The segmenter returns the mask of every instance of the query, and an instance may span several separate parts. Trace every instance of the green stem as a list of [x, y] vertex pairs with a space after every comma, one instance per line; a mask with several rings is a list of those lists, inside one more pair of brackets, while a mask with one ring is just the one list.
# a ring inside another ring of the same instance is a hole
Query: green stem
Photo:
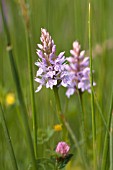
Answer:
[[62, 120], [60, 115], [62, 114], [61, 107], [60, 100], [58, 92], [58, 89], [55, 85], [54, 88], [53, 88], [56, 102], [57, 106], [57, 112], [58, 110], [57, 114], [58, 112], [58, 117], [61, 122]]
[[111, 124], [110, 131], [110, 170], [113, 170], [113, 110], [112, 112]]
[[[86, 131], [85, 120], [85, 116], [83, 106], [82, 93], [79, 89], [78, 92], [78, 96], [81, 108], [82, 120], [81, 119], [82, 125], [82, 133], [84, 142], [83, 153], [85, 156], [85, 160], [87, 160], [87, 138]], [[85, 161], [85, 163], [87, 166], [86, 167], [88, 168], [87, 161]]]
[[22, 90], [20, 83], [18, 72], [14, 59], [13, 55], [11, 42], [10, 37], [10, 36], [6, 20], [2, 6], [2, 2], [0, 1], [2, 15], [4, 27], [7, 38], [7, 48], [9, 55], [10, 62], [13, 76], [15, 83], [18, 96], [18, 97], [20, 104], [21, 108], [20, 106], [21, 110], [21, 115], [23, 119], [24, 129], [25, 127], [26, 136], [29, 147], [29, 148], [31, 155], [33, 165], [33, 169], [35, 170], [37, 169], [37, 165], [36, 163], [34, 151], [33, 146], [30, 130], [28, 122], [27, 112], [25, 104], [23, 95]]
[[55, 168], [55, 170], [58, 170], [58, 167], [56, 163]]
[[[109, 144], [110, 140], [110, 133], [106, 130], [105, 138], [104, 145], [103, 153], [102, 160], [101, 170], [106, 170], [106, 165], [108, 157]], [[111, 101], [109, 115], [107, 126], [110, 132], [111, 122], [112, 117], [113, 105], [113, 91], [112, 94]], [[113, 148], [109, 148], [112, 150]], [[111, 161], [111, 158], [110, 159]]]
[[81, 91], [78, 91], [78, 95], [81, 108], [82, 118], [82, 123], [83, 137], [86, 142], [87, 140], [86, 141], [87, 138], [86, 134], [85, 121], [85, 116], [83, 106], [83, 102], [82, 95]]
[[80, 148], [76, 137], [74, 133], [69, 124], [65, 118], [64, 114], [62, 113], [60, 101], [58, 91], [58, 89], [55, 85], [54, 88], [53, 88], [56, 101], [57, 108], [57, 112], [58, 118], [61, 124], [63, 124], [64, 130], [64, 135], [63, 135], [65, 140], [67, 140], [67, 131], [69, 133], [74, 143], [76, 148], [77, 148], [81, 161], [81, 163], [82, 161], [87, 169], [87, 166], [86, 161], [85, 161], [81, 151], [81, 148]]
[[0, 102], [1, 112], [2, 123], [4, 131], [4, 132], [6, 139], [9, 151], [11, 158], [12, 163], [14, 170], [18, 170], [18, 168], [15, 156], [12, 144], [8, 129], [6, 121], [4, 114], [4, 111]]
[[53, 88], [56, 102], [57, 114], [59, 121], [62, 125], [63, 127], [63, 138], [62, 136], [63, 140], [66, 140], [67, 142], [67, 131], [65, 125], [65, 121], [64, 114], [62, 112], [61, 107], [60, 100], [58, 92], [58, 89], [55, 85], [54, 88]]
[[90, 76], [91, 90], [91, 105], [92, 119], [92, 128], [93, 142], [93, 164], [94, 170], [96, 170], [97, 166], [96, 150], [96, 124], [95, 119], [94, 106], [94, 102], [93, 87], [93, 79], [92, 64], [92, 42], [91, 37], [92, 39], [91, 34], [91, 17], [90, 2], [89, 4], [89, 22], [88, 20], [89, 24], [89, 48], [90, 62]]

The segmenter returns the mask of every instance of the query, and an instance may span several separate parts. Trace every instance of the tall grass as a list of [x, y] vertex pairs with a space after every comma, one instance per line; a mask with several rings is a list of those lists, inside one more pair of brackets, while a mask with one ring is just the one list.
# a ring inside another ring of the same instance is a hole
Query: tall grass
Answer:
[[93, 162], [94, 168], [94, 170], [98, 169], [97, 168], [97, 164], [96, 149], [96, 125], [95, 118], [94, 105], [94, 101], [93, 86], [93, 73], [92, 58], [92, 34], [91, 30], [92, 26], [91, 20], [92, 21], [91, 15], [92, 16], [90, 4], [89, 2], [89, 21], [88, 19], [89, 25], [89, 48], [90, 62], [90, 69], [91, 73], [90, 76], [91, 90], [91, 105], [92, 119], [92, 129], [93, 143], [93, 158], [94, 164]]
[[[34, 164], [34, 169], [37, 169], [37, 163], [40, 169], [47, 166], [47, 160], [52, 154], [57, 143], [62, 140], [62, 132], [55, 132], [53, 128], [55, 124], [59, 124], [59, 119], [56, 114], [56, 103], [53, 91], [43, 88], [40, 92], [35, 94], [34, 92], [37, 87], [37, 83], [33, 80], [36, 74], [37, 69], [34, 64], [37, 59], [36, 51], [37, 45], [40, 41], [40, 28], [47, 28], [55, 42], [57, 46], [57, 53], [64, 50], [66, 57], [71, 56], [69, 52], [72, 47], [72, 41], [77, 40], [81, 43], [82, 49], [86, 49], [86, 53], [90, 56], [90, 69], [95, 70], [93, 79], [91, 73], [91, 85], [94, 80], [96, 83], [96, 87], [92, 88], [90, 95], [86, 92], [82, 95], [82, 99], [84, 118], [84, 122], [81, 124], [82, 117], [80, 101], [77, 95], [72, 96], [69, 100], [65, 95], [65, 88], [60, 87], [59, 92], [60, 106], [57, 105], [59, 112], [63, 113], [66, 120], [65, 125], [68, 132], [68, 137], [66, 136], [71, 147], [71, 151], [74, 155], [71, 162], [67, 165], [66, 170], [86, 169], [101, 170], [108, 169], [112, 170], [112, 162], [113, 156], [112, 152], [113, 148], [112, 131], [112, 126], [113, 122], [112, 117], [112, 112], [113, 108], [111, 98], [113, 82], [113, 71], [112, 67], [113, 61], [113, 39], [112, 22], [113, 12], [112, 8], [113, 4], [112, 0], [107, 1], [103, 0], [98, 1], [94, 0], [91, 1], [91, 18], [88, 18], [89, 12], [88, 5], [90, 0], [59, 0], [55, 1], [51, 0], [19, 0], [21, 1], [15, 0], [10, 1], [6, 0], [2, 0], [3, 4], [0, 10], [0, 101], [4, 106], [5, 110], [4, 114], [6, 119], [7, 125], [16, 159], [18, 165], [18, 169], [33, 169], [32, 164]], [[14, 168], [10, 162], [14, 159], [9, 154], [6, 141], [2, 127], [3, 120], [1, 116], [1, 109], [0, 112], [0, 170], [9, 170]], [[13, 92], [15, 95], [15, 103], [9, 106], [6, 102], [6, 97], [9, 92]], [[83, 134], [83, 128], [80, 126], [85, 126], [84, 135], [81, 135], [81, 129]], [[5, 30], [4, 27], [4, 21], [3, 17], [5, 17]], [[29, 22], [26, 23], [27, 17], [29, 18]], [[4, 12], [4, 16], [2, 16], [2, 11]], [[86, 161], [89, 166], [85, 165]], [[88, 152], [84, 152], [86, 148]]]
[[4, 114], [4, 111], [0, 102], [1, 113], [2, 121], [4, 132], [6, 138], [9, 151], [11, 157], [12, 165], [13, 163], [13, 168], [16, 170], [18, 170], [18, 168], [15, 156], [12, 144], [8, 129], [6, 121]]

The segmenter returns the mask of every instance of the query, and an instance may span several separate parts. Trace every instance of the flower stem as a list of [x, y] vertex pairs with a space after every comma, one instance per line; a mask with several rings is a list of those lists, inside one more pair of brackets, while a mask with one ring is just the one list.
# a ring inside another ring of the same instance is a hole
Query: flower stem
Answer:
[[62, 114], [61, 110], [61, 106], [58, 92], [58, 89], [55, 85], [53, 88], [56, 102], [57, 105], [58, 117], [61, 122], [61, 119], [60, 114]]
[[65, 121], [64, 117], [64, 113], [63, 115], [61, 108], [60, 100], [58, 92], [58, 89], [55, 85], [53, 88], [56, 102], [57, 114], [59, 121], [63, 126], [63, 138], [62, 136], [63, 140], [66, 140], [67, 142], [67, 132], [64, 121]]
[[56, 163], [55, 168], [55, 170], [58, 170], [58, 167]]
[[[82, 131], [83, 139], [85, 143], [84, 142], [83, 153], [85, 156], [85, 160], [87, 160], [87, 136], [86, 131], [85, 120], [85, 116], [84, 112], [83, 105], [82, 93], [79, 89], [78, 91], [78, 95], [81, 108], [82, 120], [81, 119], [82, 123]], [[86, 163], [87, 165], [87, 161], [85, 161]], [[88, 165], [87, 166], [88, 168]]]
[[7, 48], [9, 55], [10, 63], [12, 71], [13, 76], [15, 83], [18, 96], [18, 97], [20, 104], [21, 108], [20, 106], [21, 110], [21, 115], [23, 119], [23, 122], [25, 131], [28, 144], [30, 153], [31, 155], [33, 165], [33, 169], [35, 170], [37, 169], [37, 165], [36, 163], [34, 151], [33, 146], [32, 139], [29, 126], [28, 121], [27, 112], [25, 104], [23, 95], [22, 90], [20, 83], [18, 71], [15, 63], [13, 55], [11, 42], [10, 38], [10, 34], [8, 28], [8, 27], [4, 13], [4, 11], [2, 7], [2, 3], [0, 0], [1, 10], [3, 21], [4, 27], [7, 38]]
[[90, 57], [90, 76], [91, 90], [91, 105], [92, 119], [92, 128], [93, 142], [93, 164], [94, 170], [98, 169], [97, 168], [97, 164], [96, 149], [96, 124], [95, 120], [94, 105], [94, 101], [93, 86], [93, 79], [92, 64], [92, 42], [91, 37], [92, 39], [91, 34], [91, 15], [90, 2], [89, 5], [89, 22], [88, 20], [89, 24], [89, 51], [90, 55], [89, 53]]
[[4, 131], [4, 132], [6, 139], [9, 151], [11, 158], [12, 163], [14, 170], [18, 170], [18, 168], [15, 156], [12, 144], [8, 129], [6, 121], [4, 114], [4, 111], [0, 102], [1, 112], [2, 123]]
[[58, 89], [55, 85], [54, 87], [53, 90], [54, 88], [55, 100], [56, 98], [57, 112], [58, 118], [61, 124], [62, 122], [64, 129], [63, 135], [64, 133], [63, 138], [65, 140], [67, 140], [67, 131], [69, 133], [74, 143], [76, 148], [77, 148], [81, 161], [82, 162], [84, 163], [86, 170], [87, 168], [87, 166], [86, 161], [85, 161], [81, 151], [81, 148], [80, 148], [76, 137], [74, 133], [69, 124], [65, 118], [64, 114], [62, 113], [60, 101], [58, 91]]

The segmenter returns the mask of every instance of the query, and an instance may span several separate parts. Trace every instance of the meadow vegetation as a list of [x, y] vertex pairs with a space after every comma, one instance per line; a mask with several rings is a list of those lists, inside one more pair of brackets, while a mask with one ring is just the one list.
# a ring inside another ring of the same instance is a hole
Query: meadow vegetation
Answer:
[[[0, 0], [0, 86], [0, 170], [51, 170], [61, 168], [68, 170], [113, 170], [113, 83], [113, 24], [112, 20], [113, 16], [113, 0], [90, 0], [90, 12], [89, 9], [89, 0], [9, 0]], [[66, 95], [66, 88], [62, 86], [57, 88], [54, 83], [53, 90], [44, 85], [39, 92], [35, 93], [37, 89], [38, 85], [35, 79], [38, 68], [35, 64], [39, 58], [35, 50], [40, 48], [36, 44], [40, 44], [41, 28], [47, 29], [53, 40], [56, 45], [56, 57], [60, 52], [65, 51], [64, 57], [71, 57], [70, 50], [74, 41], [78, 41], [81, 46], [81, 50], [85, 50], [85, 57], [89, 56], [90, 60], [90, 70], [94, 70], [89, 78], [90, 82], [93, 86], [93, 79], [96, 85], [91, 87], [91, 94], [86, 91], [82, 92], [79, 90], [68, 98]], [[62, 152], [58, 146], [56, 150], [57, 154], [55, 156], [55, 149], [62, 140], [68, 144], [63, 143], [66, 148], [66, 152]], [[55, 162], [59, 163], [58, 167]]]

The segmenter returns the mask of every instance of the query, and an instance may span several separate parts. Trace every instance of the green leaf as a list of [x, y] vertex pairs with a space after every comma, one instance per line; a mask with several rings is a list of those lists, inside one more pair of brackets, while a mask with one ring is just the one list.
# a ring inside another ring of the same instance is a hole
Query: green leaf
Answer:
[[58, 168], [61, 169], [65, 167], [70, 160], [72, 158], [73, 154], [69, 154], [67, 155], [63, 158], [64, 157], [59, 157], [57, 160], [58, 164]]

